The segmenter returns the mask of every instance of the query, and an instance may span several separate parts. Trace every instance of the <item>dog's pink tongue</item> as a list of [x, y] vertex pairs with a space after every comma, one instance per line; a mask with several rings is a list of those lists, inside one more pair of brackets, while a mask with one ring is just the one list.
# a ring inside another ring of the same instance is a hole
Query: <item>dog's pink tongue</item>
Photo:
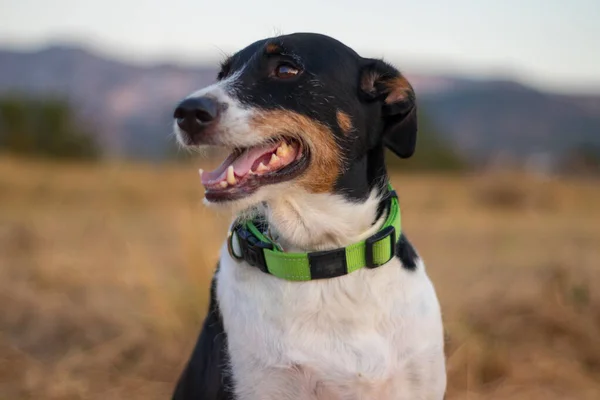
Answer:
[[212, 171], [203, 172], [201, 180], [204, 185], [217, 183], [226, 180], [227, 170], [231, 164], [234, 168], [234, 174], [238, 177], [245, 176], [250, 170], [256, 160], [265, 154], [275, 151], [278, 145], [275, 145], [254, 147], [245, 151], [241, 155], [237, 156], [234, 154], [230, 155], [219, 167]]

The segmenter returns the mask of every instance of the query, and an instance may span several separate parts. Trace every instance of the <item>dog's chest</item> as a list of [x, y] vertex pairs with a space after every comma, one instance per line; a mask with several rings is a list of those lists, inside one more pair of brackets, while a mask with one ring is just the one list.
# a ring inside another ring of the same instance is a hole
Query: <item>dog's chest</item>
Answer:
[[218, 278], [218, 298], [228, 339], [231, 366], [236, 392], [241, 399], [359, 399], [363, 398], [400, 399], [420, 394], [420, 385], [434, 385], [443, 366], [443, 336], [438, 302], [430, 282], [423, 270], [405, 271], [396, 259], [375, 270], [364, 269], [340, 278], [299, 283], [281, 280], [234, 261], [223, 250]]

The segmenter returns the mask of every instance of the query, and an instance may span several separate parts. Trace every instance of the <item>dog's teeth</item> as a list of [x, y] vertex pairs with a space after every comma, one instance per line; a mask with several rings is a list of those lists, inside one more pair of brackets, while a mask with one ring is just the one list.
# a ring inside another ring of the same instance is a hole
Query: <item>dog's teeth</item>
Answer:
[[202, 178], [204, 170], [203, 172], [203, 169], [199, 169], [198, 171], [200, 176], [200, 178]]
[[275, 164], [279, 162], [279, 157], [275, 154], [273, 154], [269, 162], [270, 165]]
[[234, 173], [234, 167], [231, 165], [230, 165], [227, 170], [227, 180], [226, 178], [227, 183], [231, 185], [235, 185], [237, 181], [236, 180]]
[[218, 184], [222, 187], [220, 188], [227, 188], [228, 184], [228, 182], [226, 181], [222, 181]]
[[268, 170], [268, 168], [264, 165], [265, 164], [261, 162], [258, 166], [256, 170], [258, 172], [264, 172]]
[[281, 157], [285, 157], [288, 154], [289, 150], [289, 149], [286, 143], [284, 142], [279, 146], [281, 147], [278, 147], [276, 152], [277, 156]]

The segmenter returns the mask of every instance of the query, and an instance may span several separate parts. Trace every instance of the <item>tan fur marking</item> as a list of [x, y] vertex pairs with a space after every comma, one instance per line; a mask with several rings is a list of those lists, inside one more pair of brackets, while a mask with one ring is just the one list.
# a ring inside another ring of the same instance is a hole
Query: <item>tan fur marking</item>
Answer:
[[389, 93], [385, 100], [387, 104], [403, 101], [408, 99], [413, 91], [412, 87], [408, 81], [404, 76], [400, 75], [385, 82], [385, 86], [389, 89]]
[[341, 155], [333, 134], [329, 128], [303, 115], [289, 111], [266, 111], [259, 114], [251, 120], [252, 130], [261, 136], [267, 138], [283, 135], [299, 138], [309, 146], [310, 156], [310, 165], [299, 179], [299, 184], [311, 193], [324, 193], [331, 192], [341, 167]]
[[267, 54], [269, 54], [276, 53], [280, 51], [280, 47], [276, 44], [272, 43], [268, 43], [270, 44], [267, 44], [265, 50]]
[[[413, 88], [404, 76], [401, 75], [390, 79], [386, 79], [383, 83], [389, 92], [385, 100], [385, 102], [389, 104], [406, 100], [412, 96]], [[361, 79], [361, 87], [365, 92], [373, 94], [376, 90], [375, 85], [381, 78], [378, 73], [372, 72], [364, 73]]]
[[353, 128], [352, 123], [350, 116], [342, 111], [337, 111], [336, 115], [338, 124], [344, 133], [344, 134], [348, 135], [352, 129]]
[[367, 72], [362, 75], [361, 80], [361, 87], [365, 92], [369, 93], [373, 93], [375, 90], [375, 83], [379, 77], [378, 73], [372, 72]]

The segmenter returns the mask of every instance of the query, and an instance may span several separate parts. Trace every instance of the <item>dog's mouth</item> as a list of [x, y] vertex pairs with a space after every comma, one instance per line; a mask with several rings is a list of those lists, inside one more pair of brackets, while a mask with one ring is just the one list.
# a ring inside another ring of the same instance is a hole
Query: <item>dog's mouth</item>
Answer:
[[219, 167], [212, 171], [200, 171], [202, 184], [206, 187], [205, 196], [208, 201], [213, 202], [229, 201], [239, 199], [252, 193], [262, 186], [286, 181], [294, 178], [304, 171], [308, 165], [308, 153], [306, 147], [298, 140], [283, 137], [256, 146], [234, 150], [223, 162]]

